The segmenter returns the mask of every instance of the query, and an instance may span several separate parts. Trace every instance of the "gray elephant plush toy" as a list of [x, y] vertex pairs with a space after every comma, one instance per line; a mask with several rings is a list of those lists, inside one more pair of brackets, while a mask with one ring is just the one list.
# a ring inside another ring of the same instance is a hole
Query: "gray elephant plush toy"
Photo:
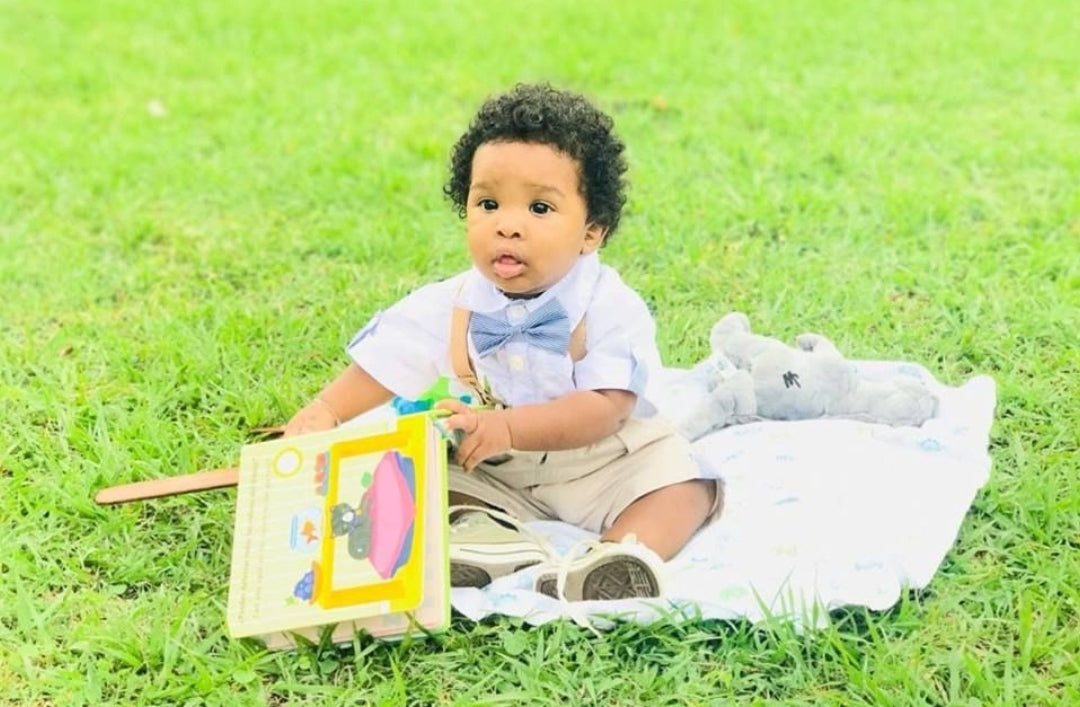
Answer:
[[709, 334], [712, 354], [680, 378], [661, 397], [661, 410], [691, 441], [726, 426], [760, 420], [798, 420], [824, 417], [849, 419], [900, 426], [917, 426], [934, 416], [937, 410], [937, 398], [920, 380], [905, 376], [877, 379], [863, 375], [823, 336], [810, 333], [797, 337], [794, 348], [775, 339], [752, 333], [748, 317], [740, 312], [732, 312], [721, 318]]

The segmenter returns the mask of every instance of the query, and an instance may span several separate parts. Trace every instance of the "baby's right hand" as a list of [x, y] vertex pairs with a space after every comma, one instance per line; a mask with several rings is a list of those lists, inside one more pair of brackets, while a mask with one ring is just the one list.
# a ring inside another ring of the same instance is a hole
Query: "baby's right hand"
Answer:
[[313, 401], [296, 413], [286, 425], [282, 436], [287, 437], [323, 431], [336, 427], [338, 422], [333, 412], [324, 404], [318, 401]]

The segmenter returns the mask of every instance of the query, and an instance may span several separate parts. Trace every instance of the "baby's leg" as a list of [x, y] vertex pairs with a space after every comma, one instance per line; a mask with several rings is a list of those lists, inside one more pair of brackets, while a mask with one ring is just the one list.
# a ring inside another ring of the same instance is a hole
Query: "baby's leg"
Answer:
[[612, 526], [603, 533], [601, 541], [619, 542], [629, 534], [635, 535], [637, 540], [652, 550], [666, 562], [677, 554], [717, 508], [722, 507], [723, 499], [723, 485], [713, 480], [697, 479], [674, 484], [655, 490], [637, 499], [618, 516]]
[[[620, 543], [628, 534], [665, 561], [672, 558], [705, 523], [719, 514], [722, 498], [722, 484], [694, 453], [688, 440], [677, 434], [666, 420], [659, 418], [629, 420], [619, 434], [579, 457], [577, 465], [593, 464], [589, 471], [563, 483], [535, 486], [529, 491], [532, 498], [550, 508], [556, 518], [600, 534], [603, 542]], [[547, 462], [557, 468], [574, 468], [575, 460], [570, 453], [553, 453]], [[614, 452], [614, 456], [592, 459], [597, 451]]]
[[[537, 591], [557, 598], [561, 594], [570, 600], [613, 600], [654, 597], [663, 595], [663, 571], [659, 563], [672, 559], [702, 525], [719, 512], [722, 499], [722, 482], [714, 479], [691, 479], [674, 481], [665, 486], [647, 485], [648, 490], [639, 495], [629, 495], [630, 502], [621, 501], [621, 509], [610, 527], [601, 534], [601, 544], [555, 571], [541, 572], [536, 581]], [[674, 459], [664, 454], [668, 465], [651, 468], [666, 476], [672, 471]]]

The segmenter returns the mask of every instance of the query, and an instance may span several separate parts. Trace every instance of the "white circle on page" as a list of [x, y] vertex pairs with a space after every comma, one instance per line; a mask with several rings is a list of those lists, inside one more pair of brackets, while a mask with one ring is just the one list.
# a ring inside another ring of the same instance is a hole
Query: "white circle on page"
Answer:
[[274, 458], [272, 464], [273, 473], [280, 478], [287, 478], [293, 476], [300, 470], [303, 458], [301, 452], [294, 447], [289, 447], [280, 451]]

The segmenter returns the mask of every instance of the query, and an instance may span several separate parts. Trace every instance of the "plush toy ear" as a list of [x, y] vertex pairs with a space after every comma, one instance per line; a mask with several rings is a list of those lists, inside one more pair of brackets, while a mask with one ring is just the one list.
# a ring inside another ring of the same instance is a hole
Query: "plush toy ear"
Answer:
[[752, 360], [757, 354], [760, 348], [760, 341], [764, 338], [752, 333], [748, 317], [740, 312], [734, 311], [725, 315], [712, 327], [709, 338], [711, 348], [714, 353], [721, 354], [727, 358], [736, 369], [750, 370]]
[[720, 342], [727, 336], [740, 333], [751, 333], [751, 326], [748, 318], [744, 313], [736, 311], [732, 311], [720, 318], [712, 328], [710, 332], [710, 343], [713, 349], [720, 348]]

